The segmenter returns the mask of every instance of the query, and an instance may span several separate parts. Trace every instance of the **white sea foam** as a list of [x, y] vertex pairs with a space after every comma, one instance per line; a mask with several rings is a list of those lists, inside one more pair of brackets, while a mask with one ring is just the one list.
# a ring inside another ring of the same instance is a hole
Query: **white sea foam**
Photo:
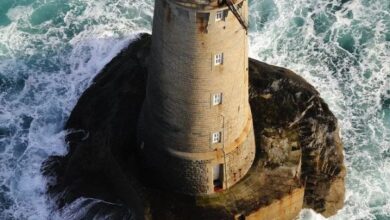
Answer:
[[[346, 162], [348, 169], [346, 206], [339, 214], [331, 219], [369, 219], [390, 218], [388, 210], [390, 198], [389, 179], [390, 172], [389, 161], [389, 156], [383, 156], [383, 152], [389, 151], [390, 143], [390, 131], [382, 112], [383, 108], [383, 100], [388, 99], [390, 88], [390, 42], [385, 40], [385, 33], [389, 31], [389, 24], [388, 1], [350, 1], [340, 7], [342, 8], [331, 15], [326, 7], [332, 2], [336, 6], [338, 1], [318, 1], [299, 0], [297, 1], [274, 1], [275, 7], [269, 11], [277, 11], [277, 18], [271, 16], [269, 20], [262, 25], [256, 24], [257, 31], [251, 33], [251, 55], [272, 64], [285, 66], [294, 70], [315, 86], [340, 120], [341, 130], [346, 150]], [[319, 31], [315, 20], [319, 15], [327, 16], [331, 18], [323, 31]], [[252, 11], [258, 10], [265, 1], [256, 1], [251, 6]], [[343, 39], [348, 38], [354, 41], [353, 48], [348, 48]], [[304, 211], [303, 219], [316, 219], [317, 217]], [[301, 25], [295, 25], [293, 20], [300, 17], [303, 21]], [[252, 22], [258, 18], [252, 17]]]
[[[53, 213], [51, 201], [45, 197], [45, 180], [39, 172], [41, 164], [49, 155], [62, 155], [66, 153], [66, 147], [63, 141], [64, 134], [62, 127], [79, 97], [99, 70], [128, 43], [133, 39], [134, 33], [146, 31], [150, 32], [154, 0], [70, 0], [53, 14], [46, 15], [37, 22], [32, 22], [33, 16], [39, 16], [38, 10], [54, 2], [46, 1], [27, 5], [18, 3], [6, 13], [11, 23], [0, 28], [0, 198], [3, 202], [0, 206], [0, 219], [52, 219], [75, 218], [82, 216], [94, 201], [82, 198], [64, 209], [61, 213]], [[390, 18], [387, 0], [354, 0], [341, 5], [339, 0], [251, 0], [250, 4], [251, 16], [251, 56], [272, 64], [288, 67], [303, 76], [318, 89], [340, 121], [342, 135], [345, 145], [348, 170], [346, 206], [333, 219], [390, 219], [390, 111], [382, 102], [390, 98], [390, 44], [386, 36], [390, 31]], [[301, 219], [319, 220], [324, 218], [310, 210], [304, 210], [301, 214]], [[339, 9], [330, 10], [328, 4], [339, 5]]]
[[[149, 30], [148, 25], [151, 21], [151, 6], [142, 1], [135, 2], [127, 1], [92, 1], [88, 2], [70, 1], [68, 10], [46, 22], [34, 26], [30, 23], [31, 15], [39, 8], [35, 5], [17, 6], [6, 12], [12, 24], [0, 28], [0, 43], [5, 49], [1, 50], [0, 61], [0, 199], [5, 198], [0, 207], [0, 219], [30, 219], [34, 220], [51, 219], [58, 214], [53, 214], [51, 201], [45, 196], [45, 184], [47, 180], [40, 174], [40, 167], [43, 161], [50, 155], [62, 155], [66, 153], [64, 138], [63, 126], [78, 98], [91, 82], [93, 78], [104, 66], [111, 59], [135, 37], [137, 32]], [[124, 17], [120, 16], [119, 8], [132, 10], [138, 13], [143, 13], [143, 17]], [[138, 10], [144, 7], [148, 8], [149, 14]], [[56, 18], [60, 20], [55, 23]]]

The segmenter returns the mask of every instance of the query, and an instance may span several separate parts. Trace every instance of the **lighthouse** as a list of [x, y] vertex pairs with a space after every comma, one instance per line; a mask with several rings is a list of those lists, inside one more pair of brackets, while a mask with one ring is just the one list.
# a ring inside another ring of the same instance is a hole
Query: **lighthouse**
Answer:
[[142, 171], [148, 180], [164, 189], [190, 195], [203, 195], [216, 193], [229, 189], [242, 179], [251, 167], [255, 156], [255, 144], [252, 117], [248, 99], [248, 39], [247, 34], [248, 4], [247, 0], [155, 0], [151, 53], [148, 70], [146, 97], [141, 112], [138, 130], [139, 149], [144, 167]]

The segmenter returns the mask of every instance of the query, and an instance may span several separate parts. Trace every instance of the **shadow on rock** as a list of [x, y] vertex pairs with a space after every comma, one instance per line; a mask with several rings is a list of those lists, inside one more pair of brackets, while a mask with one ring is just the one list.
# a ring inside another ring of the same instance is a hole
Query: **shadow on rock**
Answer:
[[[83, 93], [64, 127], [69, 132], [66, 138], [69, 147], [67, 156], [62, 157], [52, 156], [41, 166], [44, 175], [53, 179], [48, 186], [48, 193], [56, 200], [59, 210], [80, 198], [92, 198], [102, 202], [95, 202], [83, 218], [111, 215], [110, 219], [149, 218], [156, 217], [150, 209], [150, 190], [140, 180], [144, 174], [137, 165], [136, 137], [137, 123], [140, 111], [145, 95], [148, 57], [150, 45], [150, 35], [142, 34], [133, 42], [113, 59], [95, 78], [92, 85]], [[302, 150], [302, 182], [306, 182], [305, 199], [305, 206], [328, 216], [333, 214], [343, 206], [345, 168], [343, 164], [343, 149], [338, 130], [337, 120], [314, 88], [302, 78], [289, 70], [250, 59], [250, 103], [254, 121], [256, 144], [267, 161], [265, 166], [272, 169], [288, 162], [283, 155], [283, 145], [291, 145], [293, 150]]]

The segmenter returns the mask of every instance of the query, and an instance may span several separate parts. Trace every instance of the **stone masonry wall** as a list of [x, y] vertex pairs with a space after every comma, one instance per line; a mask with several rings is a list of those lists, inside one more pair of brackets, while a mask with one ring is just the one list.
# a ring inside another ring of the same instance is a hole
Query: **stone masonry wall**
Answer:
[[[211, 133], [224, 130], [223, 138], [226, 145], [231, 143], [242, 134], [249, 113], [248, 94], [248, 81], [247, 38], [246, 33], [232, 13], [228, 13], [225, 21], [215, 21], [215, 11], [209, 12], [209, 17], [201, 22], [197, 11], [179, 7], [167, 1], [159, 0], [156, 4], [152, 43], [152, 58], [149, 73], [147, 93], [144, 110], [145, 120], [152, 137], [160, 142], [160, 146], [186, 152], [209, 152], [220, 146], [211, 144]], [[214, 93], [223, 93], [222, 104], [217, 106], [212, 105], [211, 98]], [[224, 65], [214, 66], [214, 60], [215, 53], [224, 53]]]
[[[241, 178], [251, 166], [254, 156], [255, 148], [251, 116], [248, 97], [248, 43], [246, 31], [226, 6], [210, 10], [201, 10], [181, 5], [177, 0], [156, 0], [150, 61], [145, 100], [140, 121], [139, 137], [147, 163], [155, 163], [152, 170], [165, 181], [165, 185], [176, 191], [191, 194], [201, 194], [214, 192], [213, 178], [213, 167], [218, 164], [224, 164], [224, 186], [231, 186]], [[247, 0], [243, 0], [235, 5], [246, 19], [248, 14]], [[222, 103], [218, 105], [212, 105], [212, 95], [222, 92]], [[216, 132], [221, 132], [221, 143], [212, 143], [212, 134]], [[215, 65], [215, 55], [223, 52], [223, 64]], [[221, 20], [215, 19], [218, 11], [224, 12]]]
[[[214, 192], [213, 179], [213, 166], [224, 163], [224, 158], [220, 157], [208, 160], [190, 160], [181, 158], [171, 154], [166, 151], [152, 148], [144, 148], [142, 154], [147, 155], [144, 159], [147, 167], [147, 171], [153, 182], [158, 184], [161, 188], [187, 194], [209, 194]], [[240, 180], [249, 170], [254, 160], [255, 155], [254, 140], [254, 131], [252, 125], [245, 140], [245, 141], [232, 151], [227, 153], [226, 154], [226, 171], [223, 175], [227, 174], [227, 177], [224, 177], [224, 188], [226, 183], [229, 188]]]
[[227, 180], [228, 187], [232, 186], [240, 180], [247, 173], [253, 162], [255, 157], [255, 148], [252, 146], [255, 146], [254, 137], [254, 131], [252, 126], [248, 136], [247, 141], [233, 151], [227, 155], [226, 160], [227, 177], [226, 182]]

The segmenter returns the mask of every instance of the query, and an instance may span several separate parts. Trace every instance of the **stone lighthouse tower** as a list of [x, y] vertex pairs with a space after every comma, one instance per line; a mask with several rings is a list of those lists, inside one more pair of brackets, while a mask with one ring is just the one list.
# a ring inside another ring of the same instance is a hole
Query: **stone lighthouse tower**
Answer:
[[140, 150], [147, 174], [154, 183], [168, 190], [191, 195], [199, 195], [210, 194], [227, 189], [242, 179], [252, 165], [255, 155], [255, 147], [252, 117], [248, 100], [248, 43], [246, 25], [248, 14], [247, 0], [156, 0], [155, 5], [151, 54], [146, 95], [139, 125], [139, 134]]

